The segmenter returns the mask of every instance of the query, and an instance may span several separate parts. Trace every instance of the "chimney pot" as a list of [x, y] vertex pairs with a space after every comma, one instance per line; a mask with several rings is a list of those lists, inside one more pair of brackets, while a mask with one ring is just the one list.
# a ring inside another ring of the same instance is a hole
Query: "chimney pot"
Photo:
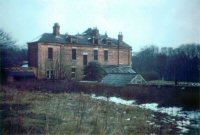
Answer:
[[118, 44], [121, 45], [123, 44], [123, 37], [122, 32], [119, 32], [118, 37]]
[[55, 23], [53, 27], [53, 35], [57, 36], [60, 35], [60, 27], [58, 23]]

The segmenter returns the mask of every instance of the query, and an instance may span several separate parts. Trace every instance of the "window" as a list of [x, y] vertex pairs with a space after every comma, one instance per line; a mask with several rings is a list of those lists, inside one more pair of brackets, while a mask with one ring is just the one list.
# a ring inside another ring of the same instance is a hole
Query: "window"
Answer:
[[108, 46], [109, 45], [111, 45], [111, 40], [109, 38], [107, 41]]
[[86, 66], [87, 64], [87, 55], [83, 55], [83, 65]]
[[104, 61], [108, 61], [108, 50], [104, 50]]
[[53, 59], [53, 48], [48, 48], [48, 59]]
[[72, 60], [76, 60], [76, 49], [72, 49]]
[[54, 79], [54, 74], [53, 70], [47, 70], [47, 79]]
[[75, 78], [76, 74], [75, 75], [76, 71], [76, 69], [77, 68], [73, 67], [71, 69], [71, 74], [72, 78]]
[[94, 56], [94, 60], [98, 60], [98, 50], [93, 50]]
[[94, 44], [98, 44], [98, 39], [94, 39]]

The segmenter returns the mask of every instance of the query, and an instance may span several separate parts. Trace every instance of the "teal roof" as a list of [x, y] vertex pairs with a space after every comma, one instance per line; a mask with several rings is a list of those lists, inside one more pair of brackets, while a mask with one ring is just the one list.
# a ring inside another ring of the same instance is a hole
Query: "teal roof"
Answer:
[[123, 86], [130, 83], [131, 81], [137, 74], [110, 74], [106, 75], [102, 80], [101, 83], [109, 85], [119, 86]]
[[106, 73], [111, 74], [109, 73], [122, 74], [135, 74], [136, 73], [132, 68], [131, 66], [127, 66], [121, 65], [120, 66], [116, 65], [104, 65], [103, 68], [106, 72]]

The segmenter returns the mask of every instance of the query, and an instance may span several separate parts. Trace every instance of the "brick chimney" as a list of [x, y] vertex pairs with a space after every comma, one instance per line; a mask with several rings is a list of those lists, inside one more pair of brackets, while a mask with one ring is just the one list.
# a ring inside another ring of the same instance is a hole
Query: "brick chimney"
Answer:
[[96, 28], [94, 28], [94, 34], [95, 38], [99, 38], [99, 30]]
[[118, 37], [118, 45], [123, 45], [123, 37], [122, 32], [119, 32]]
[[57, 36], [60, 35], [60, 27], [58, 23], [55, 23], [53, 27], [53, 35]]
[[94, 40], [93, 44], [99, 44], [99, 30], [96, 28], [94, 28], [93, 31], [93, 40]]

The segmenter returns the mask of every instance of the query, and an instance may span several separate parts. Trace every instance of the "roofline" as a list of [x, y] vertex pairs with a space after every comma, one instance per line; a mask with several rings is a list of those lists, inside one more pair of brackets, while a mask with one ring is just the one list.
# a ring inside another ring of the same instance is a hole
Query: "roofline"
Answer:
[[129, 74], [134, 75], [138, 75], [138, 73], [114, 73], [110, 72], [112, 73], [106, 73], [109, 74]]
[[[83, 47], [83, 45], [91, 47], [91, 46], [95, 46], [95, 47], [99, 46], [103, 47], [107, 48], [105, 47], [113, 48], [117, 48], [118, 46], [119, 45], [111, 45], [97, 44], [78, 44], [66, 43], [52, 42], [42, 42], [37, 41], [33, 42], [27, 42], [27, 44], [36, 44], [34, 43], [40, 44], [44, 43], [44, 44], [48, 43], [46, 44], [50, 43], [53, 44], [68, 45], [73, 45]], [[120, 49], [121, 48], [128, 48], [132, 50], [132, 47], [130, 46], [119, 46]]]
[[[64, 45], [69, 43], [55, 42], [41, 42], [38, 40], [39, 41], [27, 42], [27, 44], [36, 43], [55, 43], [64, 44]], [[132, 49], [132, 47], [130, 45], [123, 41], [123, 44], [125, 45], [122, 45], [119, 47], [123, 46], [124, 48], [128, 48]], [[68, 34], [68, 35], [73, 36], [84, 36], [82, 34], [78, 35], [72, 35]], [[110, 38], [112, 40], [118, 40], [118, 39], [110, 37], [107, 38]], [[58, 34], [61, 36], [66, 36], [66, 34]], [[44, 33], [41, 35], [48, 34], [53, 34], [51, 33]], [[102, 45], [96, 45], [98, 46], [102, 46], [105, 44], [100, 44]], [[83, 45], [89, 45], [87, 44], [80, 44]], [[100, 34], [100, 36], [105, 36], [101, 34]], [[115, 46], [118, 46], [116, 43]], [[114, 45], [110, 45], [108, 46], [112, 46]], [[91, 45], [93, 45], [92, 43]]]
[[31, 44], [38, 43], [38, 41], [33, 41], [35, 42], [27, 42], [27, 44]]

